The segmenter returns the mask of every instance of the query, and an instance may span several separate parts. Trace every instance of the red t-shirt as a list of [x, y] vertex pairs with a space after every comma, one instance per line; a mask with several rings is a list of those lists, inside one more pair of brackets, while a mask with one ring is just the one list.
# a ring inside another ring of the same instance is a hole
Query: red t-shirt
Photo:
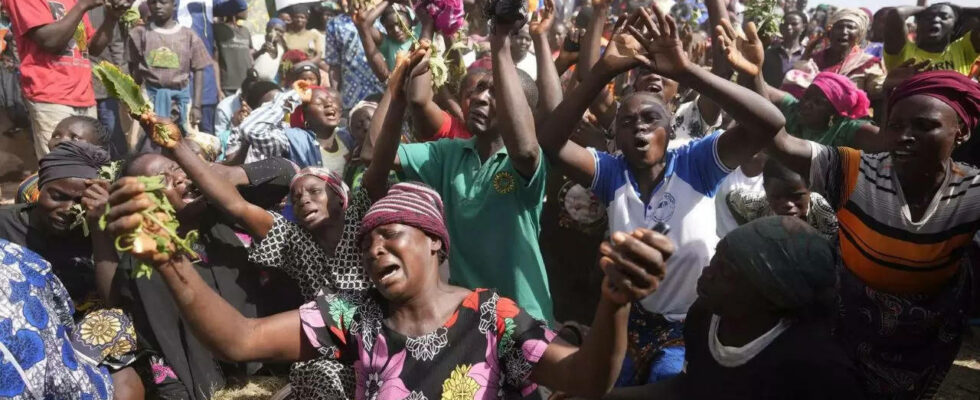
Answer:
[[[31, 101], [66, 105], [77, 107], [87, 107], [96, 105], [93, 91], [91, 66], [86, 53], [82, 51], [74, 39], [70, 40], [66, 49], [59, 54], [52, 54], [45, 51], [32, 40], [27, 34], [30, 30], [56, 21], [65, 16], [76, 4], [78, 0], [17, 0], [3, 2], [12, 22], [12, 28], [21, 62], [21, 84], [25, 97]], [[87, 42], [95, 32], [86, 14], [82, 21]]]
[[443, 122], [438, 131], [430, 138], [424, 141], [436, 141], [442, 139], [467, 139], [472, 137], [472, 135], [467, 129], [464, 122], [453, 117], [447, 112], [443, 111]]

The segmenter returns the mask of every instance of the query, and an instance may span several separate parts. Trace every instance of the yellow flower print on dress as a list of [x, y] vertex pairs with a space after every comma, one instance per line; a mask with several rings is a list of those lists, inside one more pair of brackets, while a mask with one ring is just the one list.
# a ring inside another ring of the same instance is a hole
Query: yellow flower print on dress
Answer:
[[500, 171], [494, 175], [492, 182], [495, 190], [496, 191], [501, 194], [508, 194], [514, 191], [516, 187], [516, 180], [513, 174], [509, 172], [505, 171]]
[[476, 380], [468, 376], [468, 374], [472, 366], [470, 365], [458, 365], [451, 373], [449, 378], [445, 380], [442, 386], [443, 390], [441, 400], [469, 400], [473, 399], [480, 387]]
[[94, 346], [100, 346], [112, 342], [121, 328], [121, 323], [118, 319], [111, 315], [100, 313], [85, 319], [81, 325], [81, 338], [87, 344]]

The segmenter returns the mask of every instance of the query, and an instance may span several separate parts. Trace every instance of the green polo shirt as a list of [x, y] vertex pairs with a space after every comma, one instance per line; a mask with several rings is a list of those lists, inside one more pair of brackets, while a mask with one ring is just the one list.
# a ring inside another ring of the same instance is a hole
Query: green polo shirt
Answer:
[[872, 123], [863, 119], [852, 119], [838, 115], [833, 117], [829, 126], [825, 129], [813, 129], [803, 127], [799, 117], [798, 107], [799, 101], [788, 94], [778, 105], [786, 120], [785, 126], [786, 132], [795, 137], [816, 142], [823, 145], [838, 147], [853, 147], [854, 134], [864, 125]]
[[498, 290], [502, 295], [513, 299], [532, 316], [547, 321], [552, 321], [552, 304], [545, 267], [538, 244], [543, 199], [548, 165], [542, 156], [534, 176], [527, 180], [515, 170], [504, 147], [482, 164], [475, 146], [475, 138], [467, 139], [445, 139], [433, 142], [400, 145], [398, 153], [402, 169], [402, 180], [421, 181], [439, 192], [443, 199], [450, 238], [450, 280], [454, 284], [469, 288], [490, 288]]

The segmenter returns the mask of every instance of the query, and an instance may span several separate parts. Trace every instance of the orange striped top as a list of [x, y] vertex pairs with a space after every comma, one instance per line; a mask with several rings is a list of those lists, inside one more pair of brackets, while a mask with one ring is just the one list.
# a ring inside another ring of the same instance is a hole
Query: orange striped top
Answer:
[[958, 270], [967, 246], [980, 226], [980, 171], [965, 164], [952, 163], [944, 181], [919, 221], [913, 221], [898, 180], [892, 168], [892, 158], [888, 153], [866, 154], [854, 149], [829, 147], [812, 143], [811, 184], [813, 190], [821, 192], [836, 210], [840, 227], [838, 236], [841, 258], [845, 266], [872, 288], [894, 294], [928, 294], [938, 292]]

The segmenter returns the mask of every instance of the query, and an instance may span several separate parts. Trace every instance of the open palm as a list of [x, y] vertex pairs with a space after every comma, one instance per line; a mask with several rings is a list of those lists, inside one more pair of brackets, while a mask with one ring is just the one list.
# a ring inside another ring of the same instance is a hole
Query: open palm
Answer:
[[627, 27], [630, 33], [645, 49], [646, 55], [644, 62], [650, 69], [659, 74], [675, 78], [689, 69], [691, 64], [683, 49], [682, 42], [679, 38], [676, 25], [672, 17], [666, 15], [654, 5], [653, 10], [656, 20], [644, 9], [640, 9], [638, 14], [634, 15]]
[[752, 76], [757, 76], [761, 73], [761, 69], [764, 59], [764, 50], [762, 42], [759, 38], [755, 24], [751, 22], [748, 23], [745, 36], [736, 32], [728, 20], [723, 19], [718, 27], [716, 27], [716, 36], [722, 51], [733, 68], [741, 74], [746, 74]]

